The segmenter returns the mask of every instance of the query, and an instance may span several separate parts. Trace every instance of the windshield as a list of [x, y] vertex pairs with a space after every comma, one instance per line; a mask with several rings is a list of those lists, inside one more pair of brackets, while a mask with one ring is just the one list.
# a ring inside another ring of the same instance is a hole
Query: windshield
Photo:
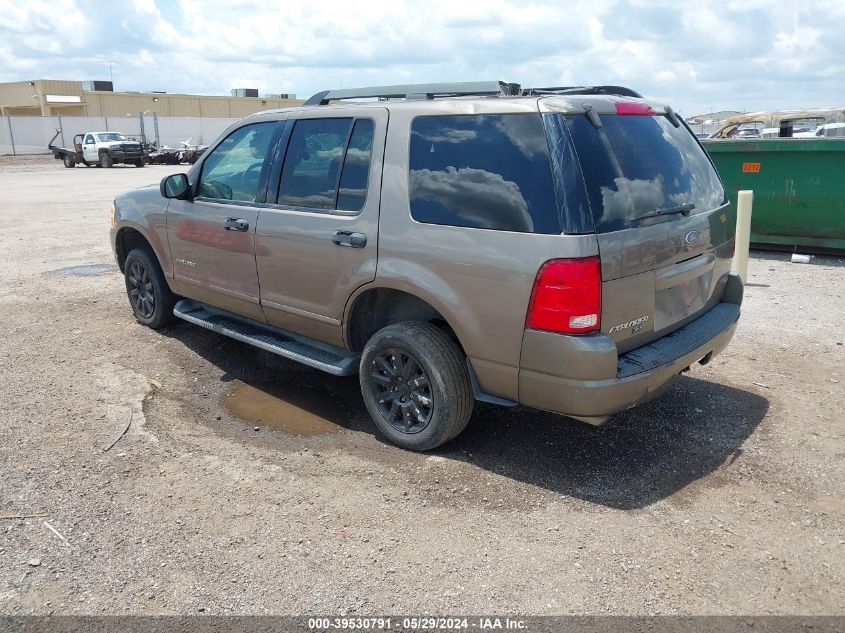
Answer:
[[102, 142], [119, 141], [129, 141], [128, 137], [118, 133], [111, 132], [107, 133], [97, 134], [98, 140]]
[[[717, 174], [704, 151], [690, 132], [683, 126], [675, 128], [666, 116], [601, 115], [602, 127], [597, 130], [585, 115], [546, 114], [550, 145], [554, 153], [564, 151], [569, 138], [574, 147], [583, 175], [596, 233], [606, 233], [640, 225], [642, 216], [687, 206], [693, 214], [715, 209], [725, 202], [725, 194]], [[647, 222], [669, 221], [676, 215], [657, 215]], [[553, 156], [553, 166], [558, 163]]]

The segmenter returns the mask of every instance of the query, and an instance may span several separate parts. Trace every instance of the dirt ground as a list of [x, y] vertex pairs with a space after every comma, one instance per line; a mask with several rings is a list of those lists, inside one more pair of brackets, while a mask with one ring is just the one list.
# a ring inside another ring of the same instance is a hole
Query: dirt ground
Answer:
[[[0, 159], [3, 230], [0, 235], [0, 512], [0, 614], [443, 614], [456, 613], [587, 614], [842, 614], [845, 610], [845, 327], [845, 259], [819, 256], [809, 265], [790, 264], [787, 254], [754, 251], [741, 324], [730, 348], [706, 367], [695, 367], [662, 397], [596, 428], [548, 413], [479, 405], [465, 434], [432, 454], [407, 453], [388, 444], [374, 432], [358, 393], [356, 378], [335, 379], [184, 323], [156, 332], [134, 322], [108, 242], [108, 210], [115, 193], [157, 181], [173, 167], [64, 169], [58, 160]], [[102, 451], [125, 427], [131, 411], [130, 430], [109, 452]]]

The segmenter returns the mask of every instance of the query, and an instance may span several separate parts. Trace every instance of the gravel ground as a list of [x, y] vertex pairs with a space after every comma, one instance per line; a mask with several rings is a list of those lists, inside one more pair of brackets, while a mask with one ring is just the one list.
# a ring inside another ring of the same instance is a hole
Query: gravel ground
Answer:
[[[663, 396], [598, 428], [542, 412], [479, 405], [465, 434], [431, 455], [402, 452], [375, 435], [352, 378], [336, 379], [182, 323], [157, 333], [134, 322], [108, 245], [108, 206], [121, 190], [157, 181], [173, 168], [65, 169], [54, 159], [0, 159], [3, 231], [0, 235], [0, 313], [6, 335], [0, 339], [0, 614], [292, 614], [460, 613], [581, 614], [843, 614], [845, 603], [845, 476], [845, 334], [842, 323], [845, 288], [845, 259], [819, 256], [809, 265], [790, 264], [786, 254], [754, 252], [741, 325], [730, 348], [706, 367], [695, 367]], [[110, 451], [102, 451], [125, 426], [131, 410], [131, 429]]]

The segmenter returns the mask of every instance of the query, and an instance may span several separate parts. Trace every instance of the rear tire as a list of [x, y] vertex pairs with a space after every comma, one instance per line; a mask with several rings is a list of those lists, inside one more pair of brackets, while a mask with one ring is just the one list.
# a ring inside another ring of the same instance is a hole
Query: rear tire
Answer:
[[105, 168], [112, 168], [114, 164], [113, 157], [107, 152], [100, 152], [100, 165]]
[[142, 324], [153, 329], [158, 329], [174, 321], [173, 309], [178, 297], [171, 292], [167, 284], [162, 271], [154, 255], [147, 248], [135, 248], [128, 254], [124, 264], [126, 290], [135, 318]]
[[69, 168], [74, 168], [76, 165], [75, 159], [69, 154], [64, 154], [63, 159], [64, 167]]
[[393, 443], [405, 449], [417, 451], [427, 451], [448, 442], [462, 432], [469, 420], [474, 406], [474, 398], [463, 352], [454, 340], [437, 327], [425, 322], [410, 321], [385, 327], [374, 334], [366, 344], [361, 358], [359, 379], [363, 397], [369, 413], [379, 430]]

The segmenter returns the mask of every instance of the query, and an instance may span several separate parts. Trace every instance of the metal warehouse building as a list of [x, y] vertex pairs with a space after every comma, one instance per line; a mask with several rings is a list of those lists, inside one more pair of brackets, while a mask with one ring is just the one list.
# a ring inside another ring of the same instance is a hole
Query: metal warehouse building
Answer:
[[296, 106], [304, 102], [287, 95], [274, 95], [258, 96], [257, 90], [241, 89], [231, 91], [238, 94], [251, 96], [208, 96], [151, 92], [114, 92], [110, 81], [89, 82], [39, 79], [30, 81], [0, 83], [0, 116], [73, 116], [124, 117], [154, 110], [160, 117], [240, 118], [263, 110]]

